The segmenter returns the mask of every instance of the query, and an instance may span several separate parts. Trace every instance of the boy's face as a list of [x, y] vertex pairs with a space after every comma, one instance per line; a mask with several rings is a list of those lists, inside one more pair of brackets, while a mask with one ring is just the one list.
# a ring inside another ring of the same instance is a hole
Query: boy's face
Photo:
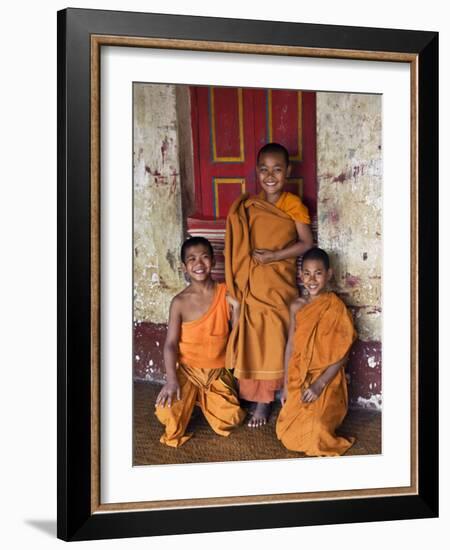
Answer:
[[332, 275], [332, 269], [327, 270], [321, 260], [316, 260], [310, 259], [303, 262], [301, 274], [302, 280], [306, 289], [307, 289], [312, 298], [320, 294], [324, 290]]
[[214, 266], [215, 262], [207, 246], [201, 244], [187, 247], [183, 264], [183, 271], [189, 275], [191, 281], [205, 281], [210, 277], [211, 271]]
[[287, 177], [290, 175], [291, 167], [286, 164], [284, 156], [282, 153], [266, 153], [260, 155], [256, 170], [258, 179], [261, 187], [267, 196], [281, 193], [286, 182]]

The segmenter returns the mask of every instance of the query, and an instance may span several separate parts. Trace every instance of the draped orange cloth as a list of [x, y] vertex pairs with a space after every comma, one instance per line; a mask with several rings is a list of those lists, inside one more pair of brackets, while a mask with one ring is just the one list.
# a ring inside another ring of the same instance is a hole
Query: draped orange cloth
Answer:
[[232, 428], [240, 424], [246, 414], [240, 407], [231, 373], [224, 368], [226, 348], [229, 331], [229, 309], [226, 299], [226, 285], [222, 283], [217, 285], [215, 296], [209, 309], [202, 317], [193, 321], [182, 323], [179, 347], [179, 361], [177, 371], [177, 377], [181, 391], [181, 399], [173, 401], [171, 407], [156, 407], [155, 413], [159, 421], [165, 425], [165, 432], [159, 441], [171, 447], [179, 447], [192, 437], [192, 433], [185, 433], [195, 405], [198, 404], [212, 429], [219, 435], [228, 436]]
[[195, 368], [212, 369], [225, 367], [226, 348], [229, 335], [229, 321], [230, 317], [229, 306], [226, 300], [226, 295], [227, 289], [225, 283], [218, 283], [216, 289], [212, 304], [206, 313], [198, 319], [191, 321], [182, 323], [179, 345], [179, 363]]
[[347, 412], [348, 402], [347, 386], [343, 365], [334, 377], [326, 386], [316, 401], [306, 404], [300, 399], [303, 393], [327, 368], [343, 359], [347, 355], [356, 336], [351, 316], [343, 302], [333, 292], [325, 292], [299, 310], [296, 316], [296, 327], [292, 353], [288, 366], [287, 399], [277, 419], [276, 430], [277, 436], [286, 448], [304, 453], [309, 456], [335, 456], [344, 454], [353, 444], [355, 439], [336, 436], [335, 430], [342, 422]]
[[[308, 210], [306, 206], [302, 202], [299, 196], [293, 194], [289, 192], [283, 192], [278, 200], [275, 204], [276, 207], [286, 213], [292, 219], [301, 223], [310, 224], [310, 218]], [[257, 196], [262, 199], [264, 198], [263, 191]]]
[[228, 290], [241, 304], [239, 327], [232, 333], [227, 350], [227, 366], [234, 369], [234, 374], [239, 380], [241, 398], [262, 402], [273, 400], [273, 392], [282, 386], [284, 353], [289, 321], [289, 304], [298, 293], [296, 285], [296, 257], [260, 265], [252, 258], [252, 251], [256, 248], [279, 250], [297, 241], [297, 233], [295, 222], [309, 223], [310, 219], [306, 208], [298, 197], [285, 191], [274, 206], [263, 199], [262, 195], [256, 196], [243, 195], [232, 204], [227, 219], [225, 246], [225, 276]]

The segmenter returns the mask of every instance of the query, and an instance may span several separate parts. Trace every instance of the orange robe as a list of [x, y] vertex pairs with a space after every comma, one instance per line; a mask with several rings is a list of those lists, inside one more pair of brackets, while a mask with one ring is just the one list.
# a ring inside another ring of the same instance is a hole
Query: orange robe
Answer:
[[325, 292], [297, 312], [292, 354], [288, 366], [287, 399], [277, 419], [276, 430], [277, 436], [286, 448], [304, 453], [309, 456], [331, 456], [342, 455], [351, 447], [355, 440], [336, 436], [335, 430], [342, 422], [347, 412], [348, 401], [347, 386], [343, 365], [336, 375], [325, 387], [317, 400], [311, 403], [305, 403], [300, 399], [303, 393], [327, 368], [343, 359], [347, 354], [356, 336], [351, 316], [343, 302], [333, 292]]
[[256, 196], [243, 195], [233, 203], [228, 213], [225, 244], [225, 272], [226, 282], [231, 295], [241, 302], [239, 329], [231, 336], [227, 356], [227, 366], [234, 369], [234, 376], [239, 379], [240, 397], [251, 401], [266, 402], [273, 401], [275, 391], [282, 387], [284, 371], [284, 353], [289, 322], [289, 304], [298, 294], [296, 283], [296, 257], [260, 265], [252, 257], [252, 250], [256, 248], [279, 250], [298, 241], [295, 221], [310, 223], [308, 212], [298, 196], [284, 191], [274, 206], [262, 198], [263, 194]]
[[209, 310], [200, 318], [193, 321], [182, 323], [180, 337], [177, 376], [181, 391], [181, 399], [173, 401], [171, 407], [156, 407], [155, 413], [159, 421], [165, 425], [165, 432], [159, 441], [169, 446], [177, 448], [192, 437], [192, 433], [185, 433], [195, 405], [198, 404], [212, 429], [219, 435], [228, 436], [231, 429], [241, 423], [245, 415], [239, 404], [231, 373], [225, 369], [225, 360], [226, 348], [229, 332], [229, 308], [226, 299], [226, 285], [222, 283], [217, 285], [215, 296]]

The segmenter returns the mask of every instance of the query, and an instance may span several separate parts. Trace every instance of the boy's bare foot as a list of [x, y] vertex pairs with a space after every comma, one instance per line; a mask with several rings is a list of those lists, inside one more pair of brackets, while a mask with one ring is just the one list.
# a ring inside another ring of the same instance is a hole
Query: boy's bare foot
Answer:
[[247, 426], [253, 428], [262, 426], [266, 424], [269, 418], [271, 410], [271, 403], [257, 403], [253, 411], [247, 424]]

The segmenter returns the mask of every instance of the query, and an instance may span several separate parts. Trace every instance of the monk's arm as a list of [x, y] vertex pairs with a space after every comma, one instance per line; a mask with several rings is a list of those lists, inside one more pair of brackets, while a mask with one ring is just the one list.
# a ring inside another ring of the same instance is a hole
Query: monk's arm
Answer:
[[327, 368], [322, 374], [319, 379], [324, 387], [335, 377], [341, 367], [345, 364], [348, 359], [348, 353], [346, 356], [336, 363]]
[[313, 246], [313, 238], [310, 226], [311, 225], [302, 223], [296, 221], [295, 224], [296, 226], [298, 239], [296, 243], [288, 246], [281, 250], [275, 252], [275, 259], [276, 261], [290, 258], [299, 256], [303, 254]]
[[228, 292], [226, 296], [227, 302], [231, 308], [231, 327], [234, 328], [238, 322], [239, 321], [240, 311], [240, 304], [237, 299], [233, 298]]
[[290, 308], [290, 318], [288, 336], [286, 345], [285, 349], [284, 360], [284, 380], [283, 389], [281, 397], [281, 401], [283, 406], [287, 398], [288, 372], [288, 366], [290, 358], [292, 353], [292, 349], [295, 332], [296, 324], [296, 313], [301, 308], [302, 303], [298, 298], [291, 303]]
[[296, 257], [303, 254], [313, 246], [313, 239], [311, 230], [309, 225], [296, 221], [295, 223], [297, 231], [298, 241], [280, 250], [255, 249], [253, 253], [254, 258], [260, 263], [267, 263], [286, 259]]
[[164, 406], [167, 404], [170, 408], [174, 395], [179, 400], [181, 396], [180, 388], [176, 373], [176, 365], [178, 357], [178, 350], [181, 328], [181, 307], [179, 301], [175, 298], [171, 303], [169, 315], [168, 329], [163, 351], [166, 374], [166, 382], [158, 395], [156, 402], [156, 406]]
[[329, 366], [309, 388], [303, 393], [302, 400], [305, 402], [311, 402], [316, 400], [320, 395], [324, 389], [328, 384], [336, 375], [341, 367], [345, 364], [348, 358], [348, 353], [343, 358], [336, 363]]

